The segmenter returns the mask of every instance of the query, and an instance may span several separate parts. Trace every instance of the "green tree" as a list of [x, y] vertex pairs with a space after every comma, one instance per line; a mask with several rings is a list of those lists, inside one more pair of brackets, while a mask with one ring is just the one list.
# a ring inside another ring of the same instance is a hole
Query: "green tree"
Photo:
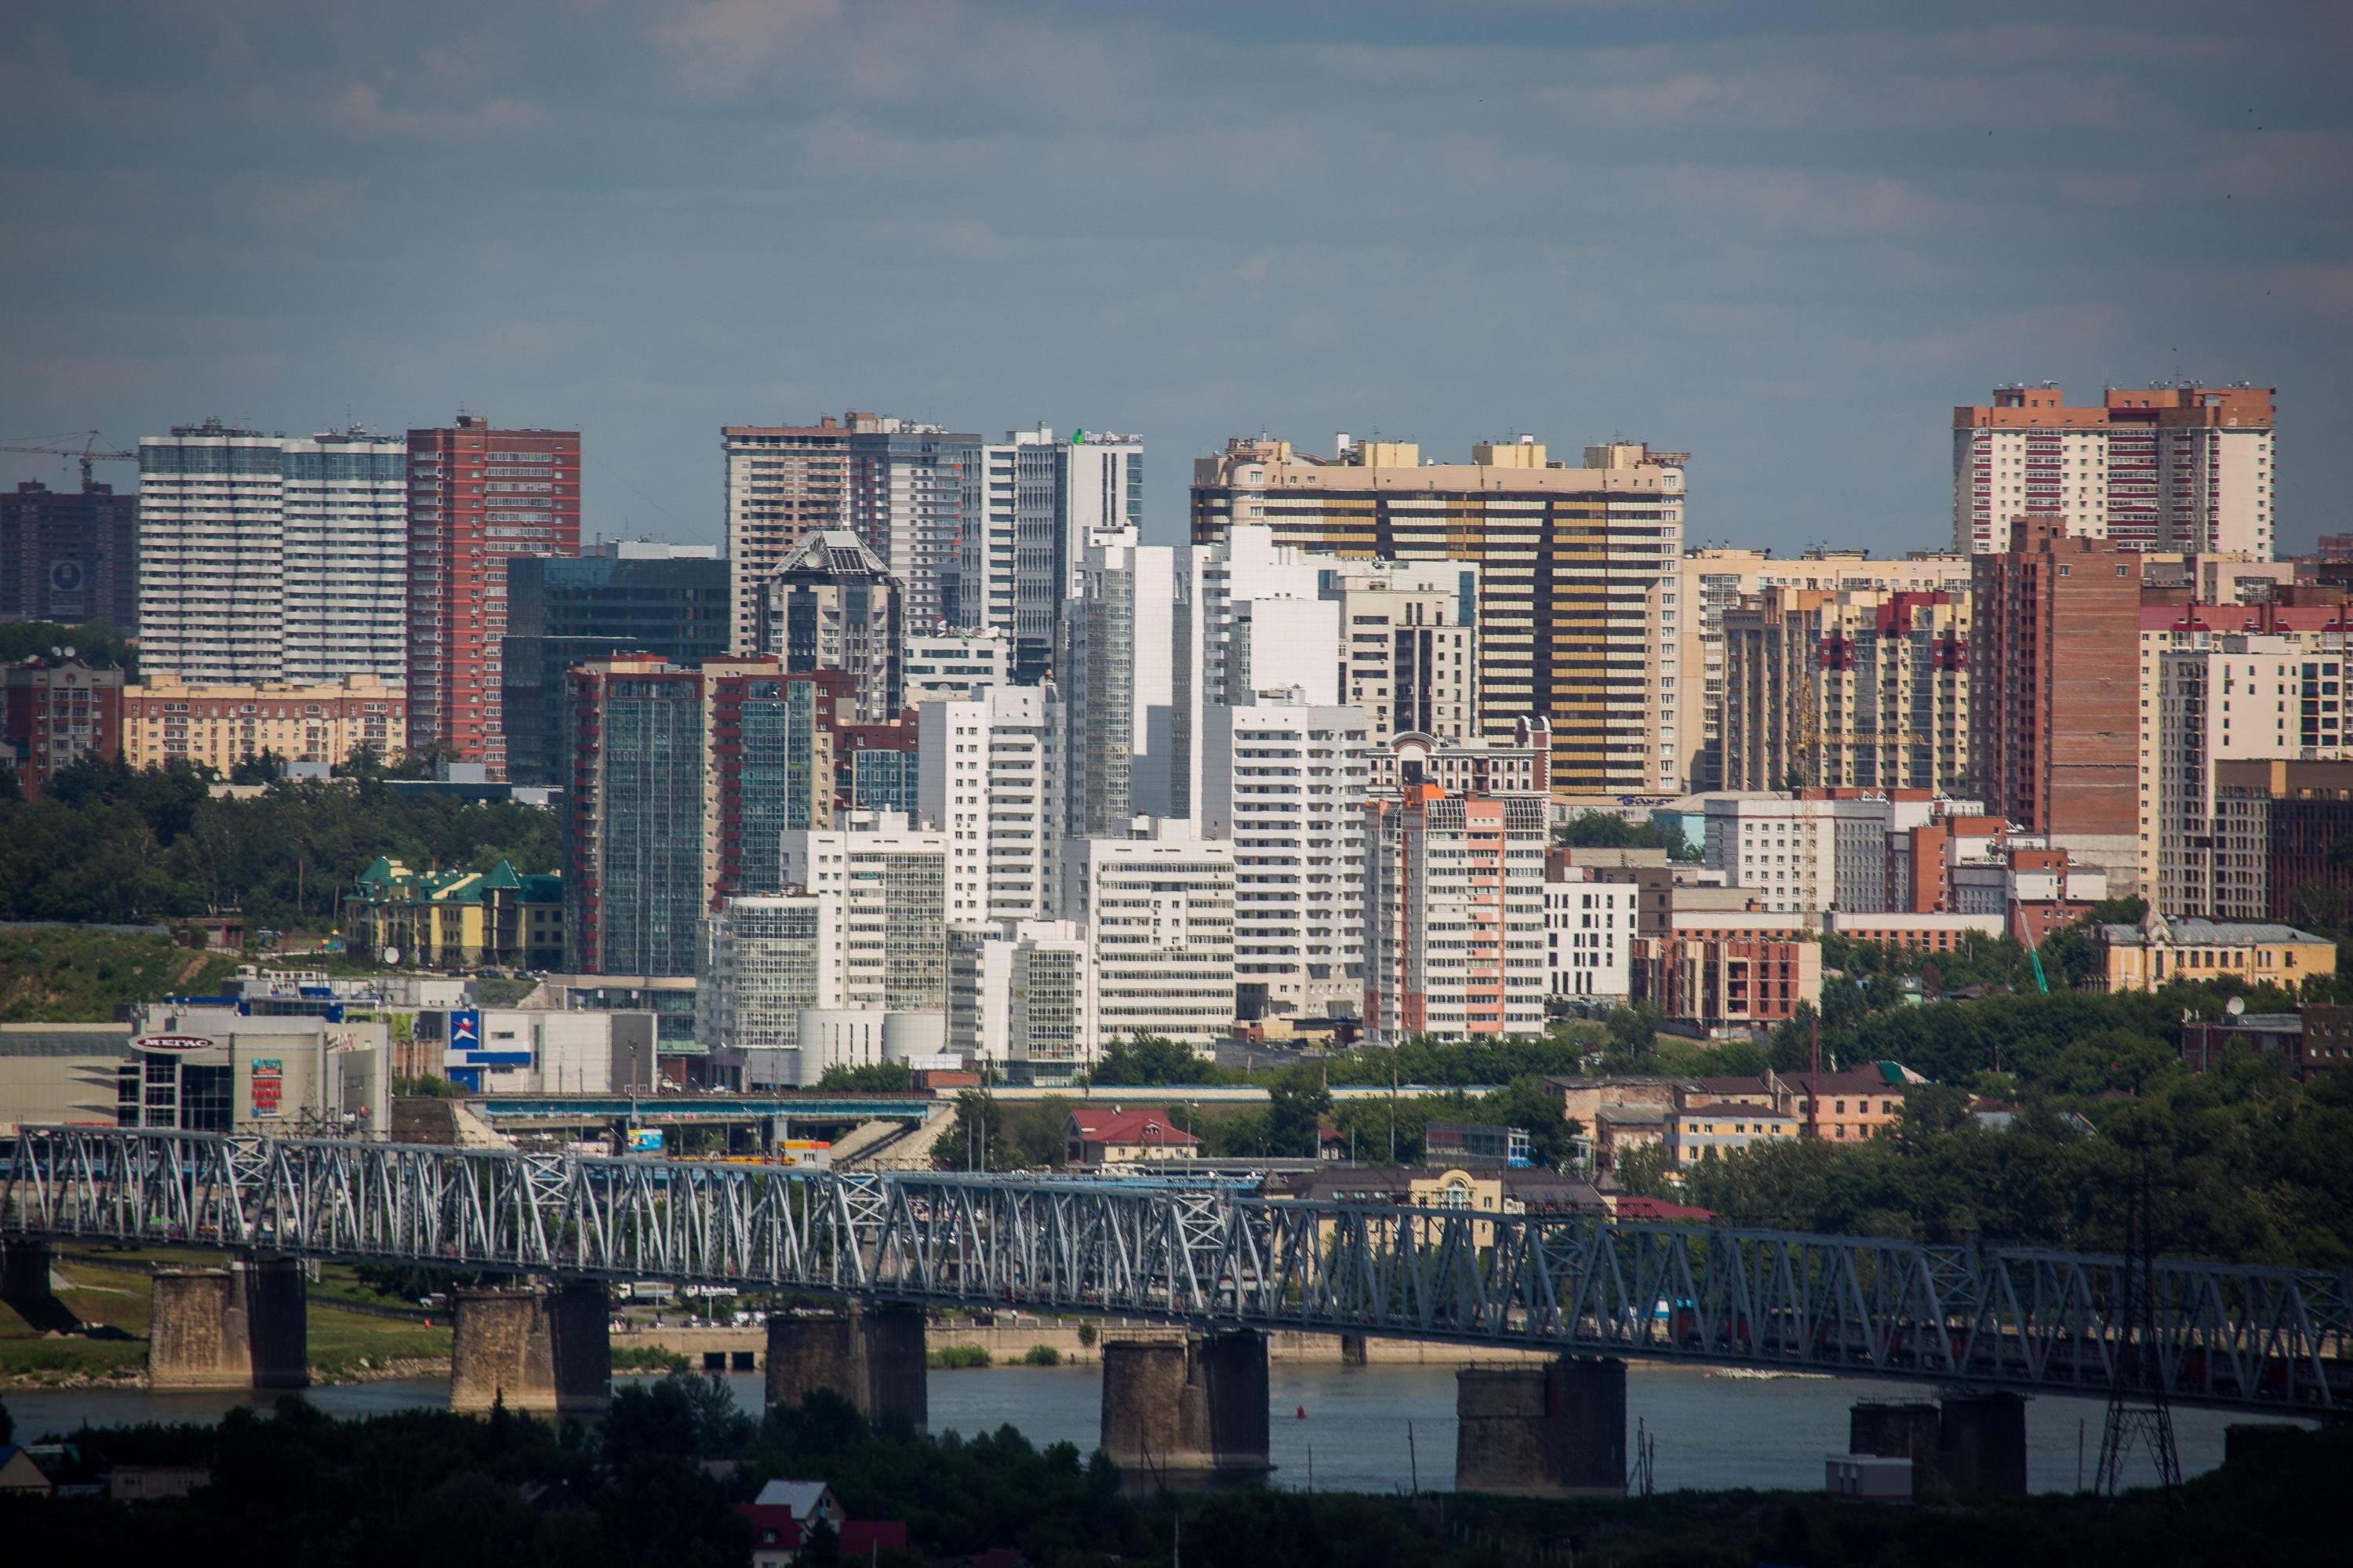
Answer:
[[1190, 1047], [1162, 1036], [1137, 1033], [1124, 1040], [1115, 1039], [1104, 1047], [1090, 1079], [1096, 1085], [1166, 1086], [1213, 1083], [1221, 1077], [1214, 1064], [1200, 1059]]
[[1613, 1170], [1620, 1188], [1628, 1192], [1642, 1196], [1667, 1198], [1674, 1190], [1668, 1174], [1674, 1169], [1671, 1150], [1663, 1140], [1638, 1144], [1618, 1151]]
[[815, 1086], [818, 1089], [859, 1093], [896, 1093], [912, 1091], [913, 1082], [912, 1070], [903, 1063], [883, 1062], [853, 1065], [842, 1063], [830, 1064], [821, 1074]]
[[1286, 1068], [1270, 1087], [1266, 1120], [1267, 1154], [1279, 1157], [1313, 1158], [1317, 1154], [1322, 1117], [1331, 1109], [1332, 1099], [1317, 1069], [1305, 1064]]

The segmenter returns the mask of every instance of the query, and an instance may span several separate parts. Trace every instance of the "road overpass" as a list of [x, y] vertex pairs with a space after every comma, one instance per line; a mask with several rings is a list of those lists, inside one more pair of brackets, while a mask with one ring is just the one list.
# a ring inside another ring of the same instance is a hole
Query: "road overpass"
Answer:
[[[1563, 1358], [1535, 1383], [1464, 1382], [1465, 1423], [1512, 1435], [1503, 1469], [1598, 1477], [1611, 1461], [1560, 1436], [1564, 1411], [1584, 1410], [1623, 1454], [1623, 1360], [1636, 1358], [1904, 1380], [1995, 1411], [1996, 1447], [2024, 1442], [2016, 1397], [2049, 1391], [2103, 1397], [2146, 1366], [2171, 1401], [2280, 1414], [2336, 1417], [2353, 1406], [2353, 1283], [2346, 1274], [2163, 1259], [2146, 1271], [2154, 1304], [2135, 1331], [2126, 1296], [2137, 1271], [2117, 1256], [1441, 1209], [1315, 1203], [1261, 1198], [1213, 1184], [1112, 1184], [1079, 1178], [803, 1172], [767, 1167], [181, 1133], [60, 1128], [20, 1138], [0, 1184], [0, 1229], [17, 1291], [35, 1267], [18, 1258], [62, 1239], [226, 1250], [249, 1258], [248, 1340], [261, 1345], [286, 1314], [287, 1265], [314, 1258], [492, 1272], [556, 1283], [552, 1291], [477, 1303], [482, 1363], [545, 1365], [561, 1384], [566, 1340], [591, 1338], [601, 1359], [607, 1283], [645, 1279], [839, 1298], [854, 1309], [831, 1317], [774, 1316], [769, 1357], [771, 1393], [848, 1384], [873, 1409], [920, 1409], [923, 1308], [981, 1306], [1151, 1319], [1175, 1331], [1165, 1344], [1106, 1355], [1105, 1446], [1132, 1464], [1176, 1452], [1250, 1454], [1250, 1423], [1220, 1438], [1253, 1396], [1263, 1434], [1264, 1333], [1286, 1329], [1545, 1351]], [[1196, 1426], [1113, 1442], [1119, 1423], [1194, 1398], [1113, 1397], [1118, 1389], [1198, 1390]], [[470, 1377], [466, 1313], [460, 1308], [459, 1383]]]

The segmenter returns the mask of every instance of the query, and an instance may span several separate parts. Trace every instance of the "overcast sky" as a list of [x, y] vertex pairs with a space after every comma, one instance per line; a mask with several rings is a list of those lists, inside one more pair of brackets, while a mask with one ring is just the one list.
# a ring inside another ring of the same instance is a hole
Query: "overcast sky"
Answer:
[[[211, 413], [289, 430], [444, 423], [459, 408], [585, 432], [586, 530], [711, 541], [721, 530], [719, 426], [875, 408], [996, 434], [1019, 423], [1140, 430], [1147, 438], [1148, 536], [1179, 537], [1192, 457], [1261, 428], [1322, 452], [1336, 429], [1411, 439], [1447, 457], [1478, 439], [1531, 430], [1564, 453], [1612, 434], [1692, 451], [1690, 538], [1902, 550], [1949, 539], [1949, 411], [2005, 379], [2058, 380], [2072, 398], [2178, 375], [2278, 387], [2283, 548], [2353, 525], [2353, 6], [2340, 4], [1607, 5], [1516, 0], [903, 5], [873, 0], [16, 0], [0, 68], [0, 440], [97, 427], [120, 444]], [[0, 478], [59, 480], [55, 460], [0, 455]]]

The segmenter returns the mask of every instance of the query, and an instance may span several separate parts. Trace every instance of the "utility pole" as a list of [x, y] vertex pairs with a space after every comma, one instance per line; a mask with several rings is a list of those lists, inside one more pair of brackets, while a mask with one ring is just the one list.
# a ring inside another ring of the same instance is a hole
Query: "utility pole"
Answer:
[[2114, 1499], [2122, 1489], [2122, 1468], [2136, 1442], [2147, 1443], [2166, 1500], [2177, 1509], [2181, 1505], [2179, 1463], [2168, 1397], [2156, 1289], [2153, 1181], [2148, 1155], [2144, 1154], [2128, 1218], [2127, 1255], [2121, 1272], [2122, 1291], [2114, 1376], [2094, 1490]]

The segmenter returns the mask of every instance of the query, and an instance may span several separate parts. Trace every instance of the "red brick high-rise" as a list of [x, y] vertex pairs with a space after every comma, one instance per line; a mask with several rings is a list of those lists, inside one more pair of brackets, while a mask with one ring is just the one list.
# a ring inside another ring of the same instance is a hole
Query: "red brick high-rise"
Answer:
[[501, 712], [501, 643], [506, 631], [506, 558], [511, 556], [577, 556], [580, 532], [580, 438], [577, 431], [493, 429], [481, 415], [460, 414], [453, 426], [408, 431], [410, 507], [407, 620], [407, 743], [412, 749], [433, 746], [450, 760], [485, 764], [492, 779], [504, 779], [506, 763]]
[[2141, 583], [2138, 555], [2105, 538], [2065, 534], [2061, 519], [2035, 515], [2014, 521], [2008, 552], [1977, 556], [1973, 564], [1970, 743], [1972, 789], [1992, 812], [2110, 872], [2112, 893], [2129, 893], [2137, 874], [2138, 630]]

